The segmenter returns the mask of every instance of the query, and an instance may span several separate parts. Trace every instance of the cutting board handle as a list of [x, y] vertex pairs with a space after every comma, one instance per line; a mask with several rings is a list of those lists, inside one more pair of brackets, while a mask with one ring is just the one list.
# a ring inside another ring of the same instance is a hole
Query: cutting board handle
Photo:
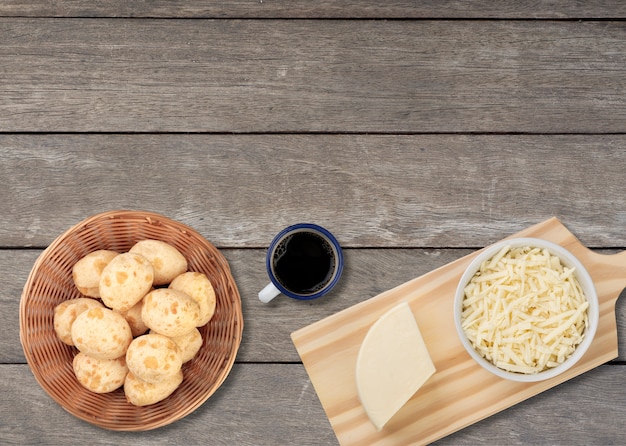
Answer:
[[603, 296], [604, 300], [617, 300], [626, 287], [626, 251], [622, 251], [614, 254], [603, 254], [592, 251], [589, 251], [588, 262], [584, 262], [597, 287], [603, 287], [602, 293], [598, 290], [599, 296]]
[[621, 268], [622, 273], [622, 277], [626, 278], [626, 250], [619, 252], [608, 256], [613, 259], [613, 263], [618, 267]]

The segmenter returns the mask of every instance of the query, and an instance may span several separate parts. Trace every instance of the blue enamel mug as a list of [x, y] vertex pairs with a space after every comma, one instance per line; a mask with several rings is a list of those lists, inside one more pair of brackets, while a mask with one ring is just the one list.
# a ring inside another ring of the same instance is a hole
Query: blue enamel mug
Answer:
[[288, 227], [279, 232], [270, 243], [266, 257], [266, 269], [271, 282], [259, 292], [259, 299], [266, 304], [279, 295], [283, 294], [293, 299], [306, 300], [318, 298], [330, 292], [340, 279], [343, 269], [343, 256], [341, 248], [335, 237], [326, 229], [318, 225], [310, 223], [300, 223]]

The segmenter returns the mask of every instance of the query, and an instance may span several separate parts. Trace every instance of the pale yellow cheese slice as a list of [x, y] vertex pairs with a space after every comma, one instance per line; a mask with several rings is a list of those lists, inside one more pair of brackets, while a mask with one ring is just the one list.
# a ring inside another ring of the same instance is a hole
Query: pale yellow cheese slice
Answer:
[[415, 393], [436, 371], [414, 316], [408, 304], [404, 302], [394, 307], [380, 317], [371, 327], [365, 337], [358, 354], [356, 366], [356, 383], [359, 397], [366, 413], [378, 431], [398, 412]]

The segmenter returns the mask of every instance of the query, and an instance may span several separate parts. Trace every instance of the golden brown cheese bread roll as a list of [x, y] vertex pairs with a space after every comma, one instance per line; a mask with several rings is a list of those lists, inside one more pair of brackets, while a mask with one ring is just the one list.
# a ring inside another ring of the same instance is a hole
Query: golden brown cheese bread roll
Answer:
[[99, 285], [101, 275], [104, 269], [112, 259], [119, 253], [111, 250], [98, 250], [88, 254], [76, 262], [73, 267], [72, 274], [73, 280], [77, 288], [83, 295], [96, 298], [100, 298]]
[[183, 380], [183, 373], [181, 369], [177, 374], [169, 378], [163, 380], [157, 383], [149, 383], [138, 378], [130, 371], [127, 375], [124, 384], [124, 390], [127, 401], [136, 406], [144, 406], [154, 404], [168, 397], [179, 387]]
[[214, 314], [216, 305], [216, 297], [214, 289], [209, 279], [205, 274], [197, 272], [187, 272], [178, 276], [170, 283], [169, 288], [184, 292], [191, 297], [198, 303], [200, 310], [200, 316], [197, 325], [198, 327], [207, 324]]
[[181, 336], [190, 332], [196, 327], [200, 312], [199, 306], [195, 300], [186, 294], [176, 290], [164, 288], [152, 290], [146, 297], [145, 295], [142, 311], [142, 318], [145, 324], [152, 330], [157, 333], [170, 337]]
[[175, 342], [168, 337], [158, 334], [153, 333], [140, 336], [134, 339], [128, 347], [126, 354], [126, 362], [129, 369], [135, 376], [144, 381], [151, 383], [157, 383], [162, 380], [176, 375], [181, 368], [182, 364], [182, 356], [181, 351]]
[[79, 383], [89, 390], [96, 393], [106, 393], [114, 391], [123, 385], [128, 371], [123, 356], [116, 359], [99, 359], [93, 358], [81, 352], [74, 357], [73, 364], [74, 372]]
[[169, 283], [177, 276], [186, 271], [188, 266], [187, 261], [183, 255], [173, 246], [165, 242], [157, 240], [142, 240], [132, 246], [129, 252], [140, 254], [149, 260], [154, 269], [154, 285], [164, 285]]
[[100, 301], [90, 298], [85, 297], [83, 298], [77, 298], [64, 301], [55, 307], [54, 313], [53, 324], [56, 333], [62, 342], [68, 345], [74, 346], [71, 334], [71, 328], [77, 316], [83, 312], [91, 308], [104, 308]]
[[187, 334], [171, 338], [177, 345], [181, 349], [182, 362], [184, 363], [192, 359], [197, 354], [201, 347], [203, 342], [202, 336], [200, 332], [197, 328], [195, 328]]
[[99, 287], [101, 299], [107, 307], [120, 311], [125, 311], [130, 309], [146, 295], [153, 285], [154, 271], [151, 263], [144, 257], [138, 254], [128, 252], [120, 254], [113, 259], [109, 263], [104, 269], [101, 276]]
[[129, 325], [121, 314], [107, 308], [93, 308], [83, 312], [77, 316], [71, 328], [72, 339], [75, 346], [82, 352], [96, 359], [114, 359], [124, 355], [132, 339], [132, 333]]
[[120, 314], [123, 316], [130, 326], [133, 337], [136, 337], [146, 333], [150, 328], [144, 323], [142, 318], [141, 313], [143, 306], [143, 299], [129, 309], [125, 311], [120, 311]]

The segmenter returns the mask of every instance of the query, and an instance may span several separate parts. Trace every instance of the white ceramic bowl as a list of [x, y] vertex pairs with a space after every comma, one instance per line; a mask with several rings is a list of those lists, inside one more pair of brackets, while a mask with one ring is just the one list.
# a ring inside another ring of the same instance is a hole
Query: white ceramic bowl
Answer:
[[[596, 290], [592, 280], [587, 270], [575, 256], [561, 246], [551, 242], [535, 238], [516, 238], [502, 241], [490, 246], [481, 252], [470, 264], [460, 279], [456, 292], [454, 304], [454, 321], [459, 338], [464, 347], [473, 359], [485, 369], [497, 376], [509, 380], [521, 382], [534, 382], [552, 378], [562, 373], [573, 366], [584, 354], [591, 344], [597, 329], [599, 318], [599, 304]], [[478, 353], [468, 339], [461, 325], [461, 313], [465, 287], [478, 270], [482, 262], [491, 258], [508, 244], [512, 248], [528, 246], [548, 249], [551, 253], [559, 257], [564, 266], [575, 269], [574, 273], [580, 284], [589, 303], [588, 312], [588, 326], [585, 331], [583, 340], [569, 357], [560, 365], [535, 374], [525, 374], [506, 371], [496, 366]]]

